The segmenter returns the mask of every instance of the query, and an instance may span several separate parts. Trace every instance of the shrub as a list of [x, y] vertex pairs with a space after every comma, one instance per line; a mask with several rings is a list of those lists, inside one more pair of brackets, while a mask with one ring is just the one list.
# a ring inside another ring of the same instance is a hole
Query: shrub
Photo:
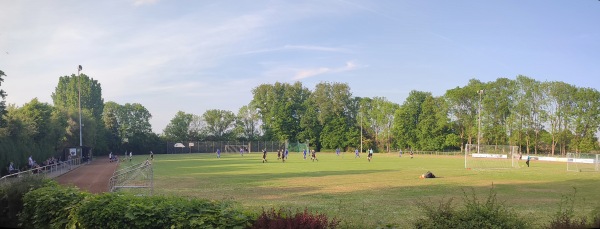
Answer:
[[72, 210], [76, 209], [78, 203], [91, 194], [79, 191], [79, 189], [74, 187], [52, 186], [40, 188], [29, 192], [23, 197], [24, 207], [23, 211], [20, 215], [20, 219], [24, 228], [66, 228], [68, 224], [73, 224], [73, 222], [69, 223]]
[[516, 214], [511, 212], [501, 203], [497, 201], [496, 194], [493, 188], [492, 188], [485, 202], [480, 202], [474, 193], [470, 196], [464, 193], [464, 208], [458, 210], [453, 207], [452, 200], [444, 201], [437, 205], [430, 203], [418, 203], [417, 206], [424, 212], [423, 216], [415, 221], [414, 226], [417, 228], [512, 228], [528, 228], [527, 222], [519, 218]]
[[81, 227], [86, 228], [244, 228], [248, 226], [249, 217], [231, 203], [196, 199], [188, 199], [181, 197], [143, 197], [111, 193], [105, 193], [85, 200], [78, 209], [76, 217]]
[[312, 214], [306, 209], [302, 212], [298, 212], [294, 213], [290, 210], [280, 209], [276, 211], [273, 207], [268, 211], [263, 210], [262, 214], [259, 215], [252, 227], [257, 229], [262, 228], [276, 228], [299, 229], [319, 229], [336, 228], [340, 222], [335, 218], [330, 221], [325, 214]]
[[15, 178], [10, 178], [3, 181], [0, 185], [0, 225], [7, 227], [18, 227], [19, 221], [18, 215], [23, 211], [23, 196], [28, 192], [46, 186], [56, 186], [57, 184], [53, 181], [42, 176], [32, 175], [25, 175]]
[[585, 217], [578, 219], [575, 216], [574, 206], [575, 204], [576, 189], [574, 187], [574, 192], [572, 196], [567, 195], [563, 195], [562, 199], [559, 205], [559, 209], [554, 215], [548, 227], [550, 229], [569, 229], [584, 228], [588, 228], [587, 221]]

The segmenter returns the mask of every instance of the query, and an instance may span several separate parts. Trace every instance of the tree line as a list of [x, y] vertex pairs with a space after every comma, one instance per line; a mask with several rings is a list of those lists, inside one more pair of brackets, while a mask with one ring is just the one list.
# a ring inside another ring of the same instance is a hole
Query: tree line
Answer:
[[[158, 154], [164, 151], [166, 142], [201, 141], [250, 140], [307, 142], [318, 150], [339, 148], [348, 151], [371, 148], [379, 152], [389, 152], [401, 149], [434, 151], [451, 150], [462, 150], [465, 144], [473, 144], [516, 145], [525, 153], [564, 154], [568, 152], [591, 152], [600, 149], [596, 135], [600, 127], [600, 93], [595, 89], [575, 86], [562, 82], [543, 82], [521, 75], [513, 79], [501, 78], [491, 82], [482, 82], [474, 78], [465, 86], [447, 90], [443, 96], [433, 96], [431, 92], [412, 90], [402, 104], [396, 104], [383, 97], [354, 97], [347, 83], [321, 82], [311, 91], [300, 82], [263, 84], [253, 88], [251, 101], [236, 112], [226, 110], [210, 109], [199, 115], [178, 111], [160, 135], [152, 132], [150, 121], [152, 114], [140, 103], [120, 104], [102, 99], [101, 83], [84, 74], [74, 75], [61, 76], [52, 96], [53, 104], [43, 103], [36, 98], [20, 107], [13, 104], [6, 106], [4, 99], [7, 93], [0, 89], [0, 152], [0, 163], [6, 165], [11, 161], [22, 166], [29, 155], [42, 161], [61, 152], [64, 148], [79, 145], [79, 103], [81, 107], [83, 145], [92, 147], [95, 155], [132, 151], [138, 153], [146, 153], [151, 150]], [[6, 74], [0, 71], [0, 87]]]

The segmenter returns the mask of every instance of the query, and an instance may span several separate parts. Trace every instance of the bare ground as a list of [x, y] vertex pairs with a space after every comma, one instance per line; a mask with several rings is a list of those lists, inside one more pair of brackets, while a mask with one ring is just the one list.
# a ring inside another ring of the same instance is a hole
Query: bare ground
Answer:
[[108, 183], [110, 178], [118, 167], [118, 163], [110, 162], [107, 157], [101, 157], [93, 160], [90, 164], [86, 164], [60, 176], [55, 178], [61, 185], [73, 185], [79, 187], [83, 191], [87, 191], [91, 193], [102, 193], [108, 191]]

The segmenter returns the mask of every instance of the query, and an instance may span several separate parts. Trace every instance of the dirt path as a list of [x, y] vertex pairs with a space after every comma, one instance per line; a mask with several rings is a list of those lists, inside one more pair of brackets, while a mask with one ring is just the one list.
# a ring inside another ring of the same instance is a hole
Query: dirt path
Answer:
[[118, 163], [110, 163], [107, 157], [97, 157], [89, 164], [83, 165], [76, 169], [60, 176], [55, 178], [60, 184], [65, 185], [74, 185], [78, 187], [83, 191], [87, 191], [91, 193], [100, 193], [108, 191], [108, 182], [113, 173], [117, 169]]

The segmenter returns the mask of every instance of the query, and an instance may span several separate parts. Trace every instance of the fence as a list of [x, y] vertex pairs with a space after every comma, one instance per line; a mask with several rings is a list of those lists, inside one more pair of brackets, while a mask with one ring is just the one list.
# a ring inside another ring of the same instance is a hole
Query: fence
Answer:
[[10, 178], [17, 178], [23, 175], [28, 174], [34, 174], [45, 175], [50, 178], [53, 178], [61, 175], [71, 170], [80, 166], [82, 161], [81, 158], [74, 158], [69, 160], [55, 163], [50, 165], [42, 166], [24, 171], [22, 171], [4, 176], [0, 178], [0, 182]]
[[[167, 142], [165, 148], [166, 146], [166, 153], [169, 154], [194, 153], [215, 153], [219, 148], [223, 153], [226, 145], [241, 145], [248, 146], [248, 150], [250, 153], [255, 152], [262, 152], [263, 149], [265, 149], [269, 152], [273, 152], [285, 148], [285, 143], [277, 141], [201, 141], [196, 141], [194, 142], [179, 142], [176, 144], [180, 147], [175, 147], [176, 142]], [[290, 152], [301, 152], [299, 151], [291, 151], [297, 149], [290, 149]], [[297, 143], [293, 143], [292, 145]]]
[[108, 188], [110, 192], [122, 191], [126, 191], [132, 192], [139, 195], [151, 196], [153, 193], [153, 170], [151, 162], [147, 160], [147, 161], [137, 164], [115, 171], [112, 176], [109, 180]]

